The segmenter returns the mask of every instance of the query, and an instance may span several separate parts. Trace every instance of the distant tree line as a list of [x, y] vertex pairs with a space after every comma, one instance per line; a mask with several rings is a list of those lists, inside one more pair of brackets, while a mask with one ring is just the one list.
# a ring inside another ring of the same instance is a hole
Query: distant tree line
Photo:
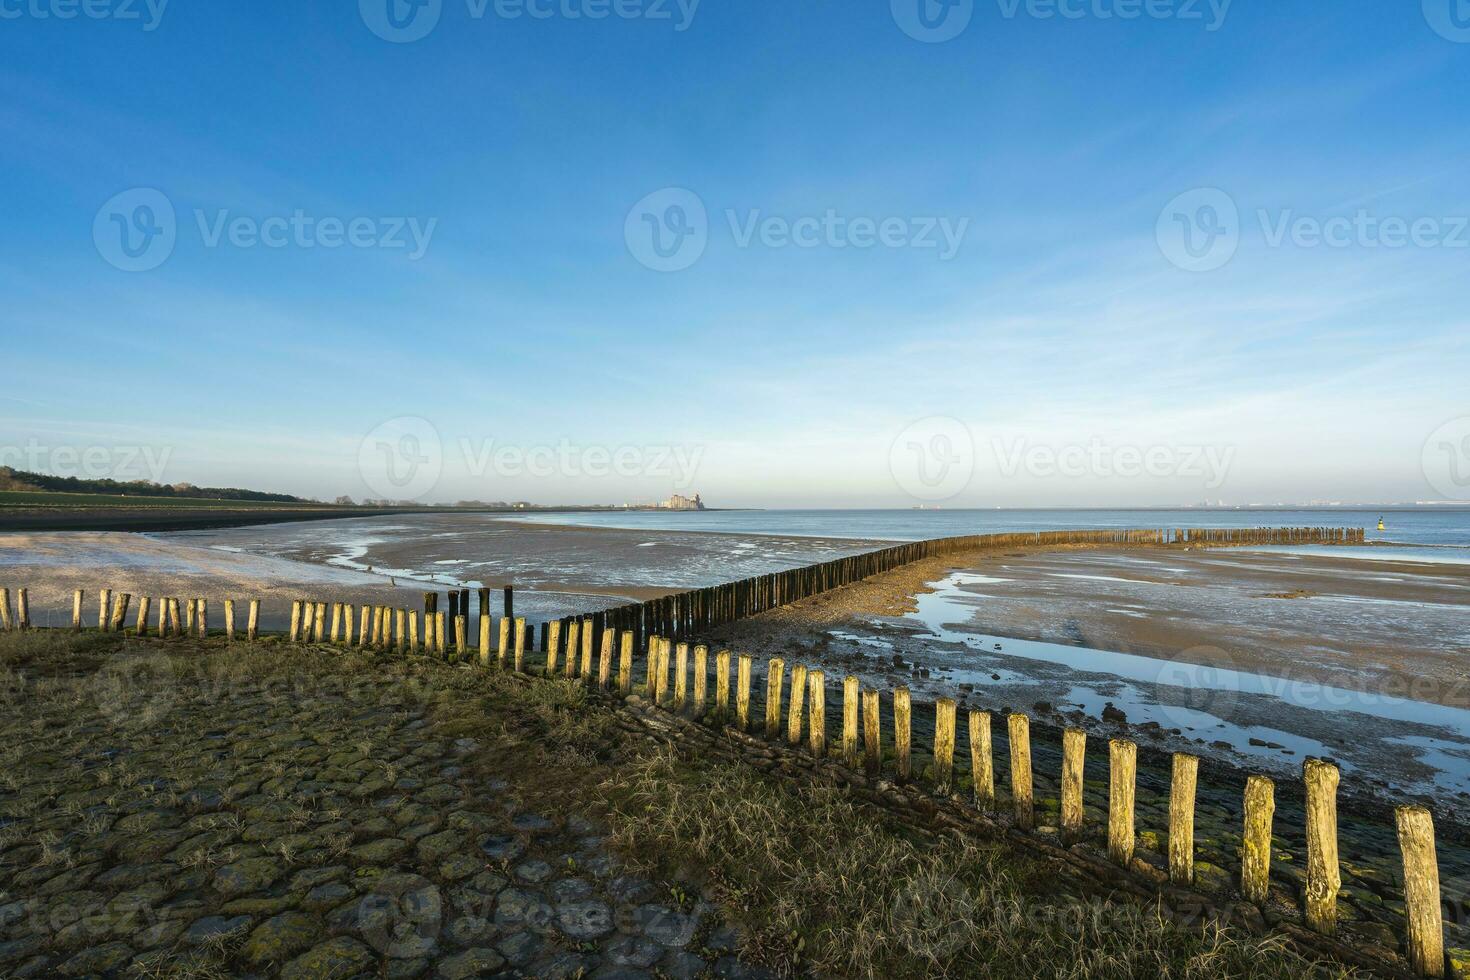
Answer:
[[197, 487], [187, 483], [167, 485], [144, 480], [120, 481], [109, 479], [81, 479], [74, 477], [61, 477], [0, 467], [0, 490], [38, 491], [124, 495], [133, 496], [195, 498], [261, 501], [292, 503], [310, 503], [306, 499], [291, 495], [234, 488]]

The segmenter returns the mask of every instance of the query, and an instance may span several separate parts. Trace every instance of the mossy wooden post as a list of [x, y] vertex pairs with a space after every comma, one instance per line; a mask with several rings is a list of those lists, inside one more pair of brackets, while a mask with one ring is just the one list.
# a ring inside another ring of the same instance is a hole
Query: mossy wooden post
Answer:
[[22, 630], [28, 630], [31, 626], [29, 613], [28, 588], [19, 588], [17, 592], [17, 615], [19, 628]]
[[289, 633], [289, 641], [293, 643], [298, 642], [301, 623], [302, 609], [302, 604], [301, 600], [293, 600], [291, 606]]
[[[235, 638], [235, 618], [234, 601], [228, 598], [224, 600], [224, 612], [225, 634], [227, 642], [233, 642]], [[146, 596], [142, 601], [146, 603]]]
[[936, 701], [935, 711], [934, 766], [935, 789], [941, 795], [949, 795], [952, 784], [954, 752], [956, 736], [956, 703], [952, 699], [941, 698]]
[[1340, 773], [1335, 765], [1319, 759], [1308, 759], [1303, 766], [1306, 795], [1306, 833], [1308, 856], [1307, 860], [1304, 910], [1307, 926], [1318, 932], [1329, 936], [1336, 930], [1336, 905], [1341, 882], [1338, 854], [1336, 798]]
[[547, 648], [546, 677], [554, 676], [556, 668], [560, 646], [561, 632], [561, 620], [553, 620], [547, 624]]
[[1413, 969], [1422, 976], [1440, 977], [1445, 975], [1445, 964], [1440, 887], [1433, 822], [1430, 812], [1422, 806], [1400, 806], [1395, 809], [1396, 830], [1403, 860], [1404, 895], [1407, 936], [1407, 955]]
[[968, 728], [975, 802], [976, 806], [988, 811], [994, 809], [995, 797], [990, 713], [973, 708], [968, 714]]
[[861, 695], [859, 679], [854, 675], [846, 675], [843, 684], [843, 725], [840, 749], [842, 762], [851, 768], [855, 768], [858, 761], [858, 726]]
[[419, 622], [419, 612], [415, 609], [410, 609], [407, 615], [409, 653], [417, 654], [420, 647]]
[[580, 678], [586, 683], [590, 683], [591, 678], [594, 636], [593, 619], [585, 618], [582, 623], [581, 636], [581, 663], [579, 673]]
[[670, 676], [672, 653], [672, 641], [666, 637], [660, 639], [658, 650], [657, 695], [656, 702], [661, 705], [669, 705], [672, 695], [670, 681]]
[[1258, 775], [1249, 775], [1244, 792], [1244, 821], [1242, 845], [1241, 888], [1243, 896], [1249, 901], [1259, 904], [1266, 902], [1268, 893], [1274, 807], [1274, 784], [1269, 778]]
[[1109, 795], [1108, 844], [1110, 859], [1125, 868], [1131, 863], [1135, 849], [1136, 769], [1137, 746], [1134, 742], [1124, 739], [1112, 739], [1109, 743], [1110, 768]]
[[516, 617], [515, 622], [514, 657], [514, 668], [516, 672], [524, 672], [524, 666], [526, 647], [527, 624], [524, 617]]
[[1176, 884], [1189, 884], [1193, 882], [1194, 854], [1194, 817], [1199, 757], [1184, 753], [1174, 753], [1173, 757], [1170, 799], [1168, 842], [1169, 879]]
[[123, 632], [125, 621], [130, 602], [131, 594], [122, 593], [115, 596], [109, 625], [109, 630], [115, 632]]
[[[74, 591], [73, 614], [73, 632], [80, 632], [82, 628], [83, 607], [84, 597], [84, 590], [79, 589]], [[8, 608], [6, 611], [6, 618], [8, 621]]]
[[179, 600], [173, 596], [168, 599], [169, 617], [169, 625], [170, 635], [177, 637], [184, 635], [184, 629]]
[[865, 771], [870, 776], [877, 776], [881, 770], [881, 700], [878, 690], [862, 691], [862, 720], [865, 763]]
[[1034, 825], [1033, 785], [1029, 733], [1029, 716], [1014, 711], [1007, 717], [1010, 748], [1010, 764], [1011, 786], [1016, 824], [1022, 831], [1030, 831]]
[[[429, 608], [426, 601], [426, 608], [423, 615], [423, 633], [424, 647], [426, 654], [432, 655], [436, 651], [435, 630], [435, 611]], [[365, 634], [359, 637], [360, 645], [365, 638]]]
[[787, 737], [788, 744], [795, 746], [800, 743], [803, 729], [804, 706], [807, 686], [807, 668], [803, 665], [793, 665], [792, 670], [789, 705], [787, 710], [788, 714]]
[[151, 607], [151, 596], [144, 595], [139, 597], [139, 603], [135, 621], [134, 634], [138, 636], [146, 636], [148, 631], [148, 623]]
[[197, 605], [197, 599], [190, 599], [186, 601], [185, 612], [185, 624], [184, 635], [193, 636], [195, 631], [195, 617]]
[[687, 705], [688, 697], [688, 670], [689, 644], [681, 642], [676, 647], [674, 671], [675, 671], [674, 688], [674, 706], [676, 710], [683, 711]]
[[447, 659], [448, 651], [448, 638], [446, 628], [446, 622], [447, 612], [442, 610], [435, 613], [435, 627], [436, 651], [441, 659]]
[[485, 611], [486, 600], [481, 602], [481, 613], [479, 617], [479, 662], [482, 667], [489, 667], [492, 651], [491, 641], [492, 629], [492, 616]]
[[[468, 624], [469, 618], [465, 613], [461, 612], [456, 618], [456, 634], [458, 639], [456, 660], [463, 661], [469, 659], [471, 650]], [[466, 604], [463, 600], [460, 607], [463, 609]]]
[[327, 603], [323, 602], [316, 603], [316, 617], [314, 633], [314, 640], [319, 643], [326, 641], [326, 633]]
[[1060, 810], [1061, 825], [1060, 829], [1063, 842], [1069, 844], [1074, 843], [1081, 837], [1083, 818], [1083, 800], [1082, 795], [1085, 758], [1086, 734], [1081, 728], [1066, 728], [1063, 734], [1063, 751]]
[[[208, 621], [207, 602], [206, 598], [200, 598], [196, 601], [196, 618], [197, 636], [202, 639], [207, 636]], [[126, 595], [119, 600], [125, 612], [126, 608]], [[121, 628], [119, 622], [116, 628]]]
[[893, 702], [896, 778], [900, 782], [907, 782], [911, 777], [911, 698], [909, 690], [905, 687], [897, 687], [893, 693]]
[[632, 693], [634, 679], [633, 674], [634, 634], [632, 630], [625, 630], [620, 634], [618, 687], [620, 693], [626, 697]]
[[10, 591], [8, 587], [2, 587], [0, 591], [0, 628], [6, 631], [11, 631], [14, 627], [12, 615]]
[[779, 736], [781, 725], [781, 712], [785, 667], [783, 658], [770, 658], [768, 662], [768, 668], [766, 678], [765, 733], [767, 739], [775, 739]]
[[567, 624], [564, 662], [563, 667], [564, 676], [569, 679], [575, 677], [580, 645], [580, 622], [575, 619], [570, 619]]
[[750, 716], [752, 673], [753, 656], [746, 654], [742, 654], [738, 656], [736, 698], [736, 707], [737, 725], [741, 731], [748, 731], [750, 726]]
[[715, 660], [716, 686], [715, 707], [722, 721], [727, 719], [729, 711], [729, 679], [730, 653], [727, 649], [717, 652]]
[[611, 680], [612, 664], [617, 637], [617, 630], [610, 628], [605, 628], [602, 634], [598, 668], [598, 680], [597, 685], [600, 690], [608, 690]]
[[342, 636], [342, 620], [343, 604], [340, 602], [332, 602], [331, 615], [330, 639], [333, 644], [340, 644]]
[[258, 639], [258, 632], [260, 601], [252, 598], [249, 602], [247, 616], [247, 641], [254, 642]]
[[812, 754], [820, 758], [826, 755], [825, 677], [821, 670], [808, 671], [807, 679], [808, 687], [808, 746]]
[[400, 607], [395, 610], [395, 651], [401, 654], [405, 652], [407, 645], [406, 625], [409, 612], [408, 608]]
[[693, 678], [692, 692], [693, 702], [693, 713], [700, 716], [705, 712], [707, 693], [708, 654], [707, 645], [696, 645], [694, 649]]
[[507, 617], [502, 617], [499, 622], [497, 652], [497, 663], [500, 669], [504, 670], [507, 666], [511, 654], [512, 634], [513, 621]]
[[103, 589], [99, 591], [99, 601], [98, 620], [97, 627], [99, 631], [106, 631], [108, 626], [110, 607], [111, 593], [111, 589]]

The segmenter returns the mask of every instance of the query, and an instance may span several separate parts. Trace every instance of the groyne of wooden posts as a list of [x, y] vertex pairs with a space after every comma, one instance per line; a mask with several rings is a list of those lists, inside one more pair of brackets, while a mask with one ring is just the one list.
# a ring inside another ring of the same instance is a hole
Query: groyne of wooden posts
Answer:
[[[1044, 839], [1037, 826], [1029, 715], [969, 709], [961, 724], [954, 699], [916, 706], [903, 686], [888, 692], [864, 688], [856, 675], [833, 684], [835, 712], [828, 709], [829, 683], [824, 671], [772, 657], [764, 665], [763, 691], [757, 691], [754, 658], [697, 642], [697, 632], [923, 559], [983, 548], [1083, 545], [1184, 545], [1362, 543], [1358, 528], [1234, 529], [1069, 531], [967, 536], [908, 544], [544, 624], [541, 629], [514, 615], [511, 589], [498, 621], [491, 610], [491, 589], [479, 589], [478, 618], [472, 613], [470, 590], [454, 590], [441, 610], [438, 593], [426, 593], [421, 624], [420, 610], [302, 599], [293, 601], [287, 640], [429, 655], [470, 665], [577, 681], [615, 697], [640, 696], [646, 706], [807, 754], [875, 781], [911, 787], [922, 782], [940, 800], [956, 801], [958, 732], [965, 731], [971, 793], [965, 802], [1022, 837]], [[1115, 871], [1154, 885], [1196, 886], [1194, 814], [1200, 758], [1185, 751], [1171, 754], [1166, 849], [1161, 868], [1139, 857], [1136, 806], [1138, 744], [1125, 737], [1107, 743], [1106, 860]], [[1387, 970], [1435, 977], [1448, 975], [1433, 816], [1422, 806], [1396, 806], [1393, 821], [1402, 862], [1401, 959]], [[1327, 760], [1307, 759], [1302, 770], [1305, 851], [1300, 925], [1277, 924], [1331, 943], [1338, 929], [1341, 882], [1337, 810], [1340, 770]], [[1246, 780], [1239, 813], [1243, 841], [1232, 885], [1244, 903], [1266, 903], [1275, 848], [1276, 782], [1253, 773]], [[97, 629], [166, 637], [206, 635], [210, 630], [207, 600], [160, 598], [151, 623], [152, 597], [140, 598], [132, 630], [126, 630], [132, 596], [98, 592]], [[1080, 727], [1062, 731], [1058, 839], [1063, 848], [1100, 829], [1086, 827], [1083, 792], [1088, 736]], [[227, 641], [258, 639], [260, 601], [245, 600], [243, 625], [236, 601], [225, 599], [222, 632]], [[19, 589], [14, 611], [9, 588], [0, 588], [0, 629], [30, 629], [26, 589]], [[934, 733], [929, 766], [915, 774], [915, 729]], [[998, 766], [992, 732], [999, 721], [1008, 750], [1004, 767]], [[84, 629], [85, 593], [74, 595], [72, 629]], [[1004, 813], [997, 783], [1010, 787]], [[917, 723], [919, 712], [932, 713], [932, 725]]]

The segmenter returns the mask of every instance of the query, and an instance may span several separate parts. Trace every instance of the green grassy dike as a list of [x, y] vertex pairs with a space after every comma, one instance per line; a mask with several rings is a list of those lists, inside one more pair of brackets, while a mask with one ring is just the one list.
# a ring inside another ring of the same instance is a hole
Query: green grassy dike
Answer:
[[[590, 976], [608, 965], [615, 933], [587, 942], [509, 912], [523, 906], [524, 866], [494, 857], [495, 841], [524, 838], [525, 813], [550, 814], [559, 829], [529, 839], [560, 879], [598, 883], [615, 874], [647, 877], [671, 916], [695, 924], [646, 975], [736, 976], [1295, 977], [1355, 975], [1341, 966], [1304, 959], [1278, 941], [1245, 935], [1223, 926], [1181, 926], [1152, 903], [1101, 895], [1004, 845], [922, 833], [834, 788], [789, 782], [745, 764], [694, 757], [642, 735], [613, 704], [569, 683], [327, 647], [126, 638], [92, 632], [0, 633], [0, 975], [212, 976]], [[426, 944], [344, 915], [357, 896], [394, 891], [409, 877], [444, 901]], [[477, 898], [491, 933], [469, 938], [460, 904]], [[537, 932], [534, 956], [517, 965], [518, 931]], [[602, 829], [567, 841], [577, 821]]]

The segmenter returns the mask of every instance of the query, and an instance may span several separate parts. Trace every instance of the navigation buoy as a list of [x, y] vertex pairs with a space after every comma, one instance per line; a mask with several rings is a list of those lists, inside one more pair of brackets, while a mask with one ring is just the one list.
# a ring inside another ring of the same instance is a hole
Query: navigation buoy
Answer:
[[1377, 524], [1377, 530], [1382, 531], [1386, 529], [1384, 521], [1382, 517], [1380, 517]]

